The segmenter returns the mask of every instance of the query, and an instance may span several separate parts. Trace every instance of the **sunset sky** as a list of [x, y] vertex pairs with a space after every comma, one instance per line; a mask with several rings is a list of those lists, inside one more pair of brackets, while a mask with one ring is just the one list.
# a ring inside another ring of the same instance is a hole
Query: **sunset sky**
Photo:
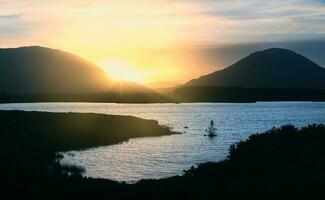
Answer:
[[[250, 52], [240, 52], [241, 45], [251, 45], [250, 51], [278, 44], [304, 50], [299, 44], [309, 43], [306, 48], [310, 48], [309, 55], [321, 64], [324, 60], [318, 55], [320, 48], [324, 48], [325, 34], [325, 0], [271, 0], [267, 1], [255, 0], [120, 0], [47, 0], [0, 0], [0, 43], [2, 48], [34, 45], [38, 45], [61, 49], [78, 55], [91, 61], [107, 70], [113, 78], [125, 79], [142, 83], [158, 81], [171, 81], [180, 83], [203, 74], [222, 68]], [[231, 53], [231, 56], [225, 55], [225, 51]]]

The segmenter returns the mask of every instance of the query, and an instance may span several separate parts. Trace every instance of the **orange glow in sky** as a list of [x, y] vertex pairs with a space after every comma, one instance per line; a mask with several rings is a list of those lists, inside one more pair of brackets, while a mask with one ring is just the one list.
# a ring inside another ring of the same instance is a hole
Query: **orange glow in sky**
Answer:
[[324, 18], [325, 6], [305, 0], [281, 1], [266, 1], [262, 3], [258, 0], [236, 1], [221, 0], [216, 1], [206, 0], [197, 1], [193, 0], [100, 0], [85, 1], [81, 0], [0, 0], [0, 39], [1, 47], [11, 47], [37, 45], [60, 49], [76, 54], [98, 65], [106, 70], [113, 79], [125, 79], [142, 83], [158, 81], [171, 81], [181, 83], [191, 79], [215, 70], [219, 65], [218, 61], [208, 65], [197, 57], [184, 53], [183, 49], [207, 45], [214, 45], [218, 46], [262, 41], [295, 39], [313, 37], [315, 33], [321, 34], [325, 33], [325, 27], [318, 22]]

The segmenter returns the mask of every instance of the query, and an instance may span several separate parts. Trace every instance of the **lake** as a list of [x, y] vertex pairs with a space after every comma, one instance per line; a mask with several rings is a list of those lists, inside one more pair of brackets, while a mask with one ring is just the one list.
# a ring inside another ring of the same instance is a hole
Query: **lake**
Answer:
[[[248, 138], [251, 134], [265, 131], [273, 127], [290, 123], [299, 127], [314, 123], [325, 123], [325, 103], [321, 102], [259, 102], [257, 103], [195, 103], [173, 104], [123, 104], [101, 103], [34, 103], [0, 104], [0, 110], [19, 110], [34, 111], [67, 112], [96, 113], [124, 115], [131, 115], [143, 118], [156, 120], [162, 125], [166, 125], [183, 134], [157, 137], [131, 139], [126, 142], [120, 144], [64, 153], [64, 157], [61, 161], [62, 164], [71, 164], [85, 167], [86, 171], [85, 176], [100, 178], [106, 178], [118, 181], [134, 182], [144, 179], [155, 179], [179, 175], [185, 170], [196, 164], [211, 161], [215, 162], [226, 158], [229, 146], [234, 143]], [[210, 120], [214, 120], [217, 128], [218, 136], [212, 138], [204, 137], [205, 131], [209, 124]]]

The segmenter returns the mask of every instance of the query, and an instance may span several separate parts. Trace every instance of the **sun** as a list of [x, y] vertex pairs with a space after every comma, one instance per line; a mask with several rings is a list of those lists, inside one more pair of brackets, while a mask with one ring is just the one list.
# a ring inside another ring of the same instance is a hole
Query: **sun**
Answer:
[[138, 70], [133, 66], [125, 62], [118, 60], [107, 60], [103, 62], [100, 65], [108, 74], [110, 78], [114, 81], [129, 81], [138, 83], [142, 83], [145, 82], [144, 77], [139, 70]]

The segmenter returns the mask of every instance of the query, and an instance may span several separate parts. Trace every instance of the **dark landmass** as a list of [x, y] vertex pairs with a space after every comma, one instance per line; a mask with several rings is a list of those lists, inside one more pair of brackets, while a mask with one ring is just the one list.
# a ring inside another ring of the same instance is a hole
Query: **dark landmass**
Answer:
[[[53, 164], [54, 154], [58, 151], [76, 149], [119, 142], [128, 139], [122, 133], [129, 137], [145, 136], [167, 134], [171, 133], [167, 128], [159, 127], [157, 122], [130, 117], [110, 116], [91, 114], [63, 114], [11, 111], [0, 111], [1, 145], [1, 171], [0, 190], [2, 195], [19, 196], [30, 199], [41, 198], [90, 198], [125, 199], [129, 198], [152, 199], [176, 199], [241, 198], [245, 197], [254, 198], [274, 198], [285, 197], [290, 198], [309, 197], [323, 194], [325, 175], [325, 125], [313, 125], [299, 129], [289, 125], [273, 129], [265, 133], [252, 135], [248, 140], [231, 146], [230, 154], [226, 160], [216, 163], [206, 163], [185, 172], [183, 176], [179, 176], [158, 180], [144, 180], [132, 185], [101, 179], [84, 178], [80, 176], [81, 169], [75, 166], [68, 169]], [[121, 130], [116, 133], [112, 130]]]
[[287, 49], [273, 48], [267, 50], [256, 52], [244, 58], [232, 65], [226, 68], [190, 81], [184, 85], [185, 87], [196, 86], [207, 86], [230, 87], [259, 88], [294, 89], [325, 89], [325, 69], [305, 57]]
[[191, 87], [184, 87], [175, 89], [171, 94], [175, 102], [246, 102], [269, 101], [325, 101], [325, 90], [317, 89], [290, 89], [256, 88], [225, 87], [201, 86], [195, 86]]
[[91, 102], [96, 103], [100, 102], [105, 103], [169, 103], [174, 102], [173, 97], [155, 92], [145, 92], [147, 91], [140, 92], [133, 92], [127, 91], [129, 92], [107, 92], [95, 93], [73, 94], [40, 94], [18, 95], [6, 94], [4, 93], [0, 94], [0, 103], [19, 103], [56, 102]]
[[0, 49], [0, 103], [38, 102], [104, 102], [127, 103], [149, 103], [171, 102], [169, 98], [139, 84], [131, 82], [116, 82], [110, 81], [107, 73], [99, 67], [75, 55], [59, 50], [36, 46], [26, 47], [6, 49]]
[[2, 136], [3, 137], [1, 146], [8, 145], [17, 145], [18, 148], [45, 148], [51, 150], [52, 152], [61, 151], [74, 150], [99, 146], [115, 144], [130, 139], [128, 138], [155, 136], [167, 135], [173, 133], [168, 127], [160, 126], [157, 121], [141, 119], [136, 117], [87, 113], [61, 113], [39, 112], [13, 111], [0, 111], [0, 124]]
[[129, 92], [125, 93], [113, 92], [108, 92], [88, 94], [75, 94], [57, 95], [45, 94], [23, 95], [16, 95], [0, 94], [0, 103], [27, 103], [50, 102], [77, 102], [110, 103], [183, 103], [206, 102], [235, 102], [239, 103], [265, 101], [325, 101], [325, 90], [317, 89], [286, 89], [264, 88], [251, 88], [229, 87], [197, 86], [191, 87], [184, 87], [168, 90], [169, 91], [164, 93], [150, 92]]
[[59, 50], [35, 46], [31, 47], [27, 47], [4, 49], [0, 49], [0, 93], [17, 94], [49, 93], [53, 94], [78, 93], [83, 93], [100, 92], [108, 90], [109, 79], [106, 73], [101, 69], [95, 65], [75, 55]]
[[[148, 97], [149, 102], [151, 96], [155, 94], [152, 90], [136, 83], [124, 81], [114, 82], [109, 79], [109, 74], [98, 66], [80, 57], [64, 51], [37, 46], [24, 47], [4, 49], [0, 49], [0, 94], [5, 94], [15, 101], [21, 101], [22, 98], [27, 100], [32, 97], [41, 96], [49, 98], [64, 96], [68, 94], [71, 96], [75, 95], [77, 100], [78, 94], [80, 97], [91, 94], [102, 93], [110, 93], [111, 96], [116, 93], [129, 94], [138, 93], [142, 96], [144, 92]], [[113, 98], [118, 99], [119, 95]]]
[[175, 89], [171, 94], [176, 101], [183, 102], [246, 102], [269, 101], [325, 101], [325, 69], [301, 55], [286, 49], [273, 48], [267, 50], [256, 52], [244, 58], [232, 65], [222, 70], [194, 79], [183, 85]]
[[119, 143], [128, 140], [129, 138], [166, 135], [175, 133], [165, 127], [159, 126], [157, 121], [151, 120], [146, 120], [129, 116], [121, 116], [83, 113], [57, 113], [35, 112], [13, 111], [0, 111], [0, 157], [1, 161], [0, 170], [1, 175], [0, 186], [0, 192], [13, 195], [25, 195], [30, 194], [48, 197], [59, 192], [62, 196], [61, 190], [52, 184], [60, 184], [55, 181], [71, 181], [65, 178], [66, 174], [81, 172], [81, 168], [75, 166], [71, 167], [62, 167], [54, 161], [59, 158], [57, 152], [63, 151], [76, 150], [104, 145], [109, 145]]
[[[240, 142], [231, 146], [229, 150], [229, 155], [227, 159], [221, 162], [215, 163], [206, 163], [185, 172], [184, 176], [170, 178], [159, 182], [167, 188], [171, 190], [179, 191], [179, 197], [184, 196], [194, 199], [208, 199], [209, 197], [222, 198], [247, 198], [270, 199], [287, 197], [288, 198], [294, 198], [322, 196], [325, 176], [325, 150], [324, 146], [325, 136], [325, 125], [311, 125], [298, 129], [291, 125], [286, 125], [279, 128], [274, 128], [262, 134], [255, 134], [250, 136], [248, 140]], [[154, 183], [149, 181], [143, 181], [137, 184], [144, 185]]]

